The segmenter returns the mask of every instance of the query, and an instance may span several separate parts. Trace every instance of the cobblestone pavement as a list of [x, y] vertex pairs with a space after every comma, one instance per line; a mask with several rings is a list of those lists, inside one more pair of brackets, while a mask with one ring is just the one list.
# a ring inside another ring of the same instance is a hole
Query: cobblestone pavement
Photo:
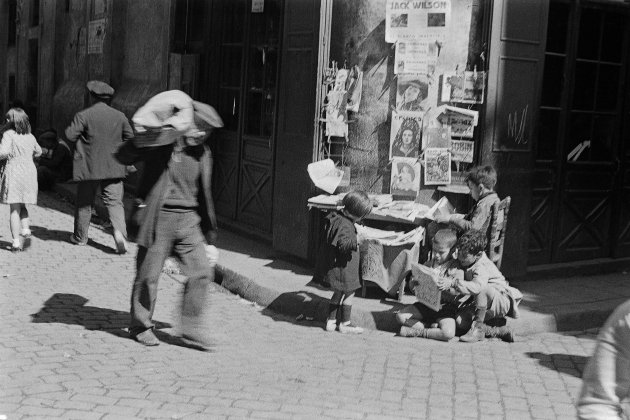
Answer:
[[[113, 238], [97, 226], [92, 228], [89, 246], [77, 247], [66, 242], [73, 225], [70, 206], [53, 195], [40, 194], [40, 207], [31, 207], [34, 240], [30, 251], [14, 254], [4, 249], [10, 244], [6, 206], [0, 206], [3, 222], [0, 227], [0, 316], [3, 322], [0, 339], [0, 418], [67, 418], [90, 419], [151, 418], [192, 419], [231, 418], [376, 419], [380, 418], [481, 419], [575, 418], [574, 401], [579, 390], [582, 368], [594, 345], [594, 333], [535, 335], [511, 345], [496, 340], [475, 344], [445, 343], [396, 337], [389, 333], [371, 330], [358, 337], [324, 332], [319, 323], [274, 315], [217, 287], [212, 296], [210, 315], [217, 342], [211, 352], [203, 352], [169, 343], [147, 349], [127, 338], [128, 304], [136, 247], [126, 256], [113, 255]], [[163, 322], [162, 337], [177, 330], [176, 310], [182, 287], [175, 277], [164, 275], [161, 282], [155, 319]]]

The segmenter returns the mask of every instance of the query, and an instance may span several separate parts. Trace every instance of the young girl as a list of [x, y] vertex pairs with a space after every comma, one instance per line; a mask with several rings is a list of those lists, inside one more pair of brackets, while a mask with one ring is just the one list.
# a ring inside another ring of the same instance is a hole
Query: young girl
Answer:
[[333, 293], [329, 306], [328, 317], [325, 330], [331, 332], [337, 329], [342, 333], [351, 333], [358, 334], [363, 332], [362, 328], [353, 325], [350, 321], [351, 317], [352, 299], [356, 290], [360, 287], [359, 276], [359, 256], [357, 234], [354, 223], [359, 221], [369, 214], [372, 208], [372, 204], [366, 193], [362, 191], [351, 191], [341, 200], [344, 207], [340, 212], [333, 212], [326, 217], [325, 234], [325, 244], [318, 256], [317, 271], [324, 273], [325, 280], [329, 283]]
[[[5, 160], [4, 169], [0, 175], [0, 203], [10, 204], [10, 227], [13, 239], [11, 251], [19, 251], [30, 244], [29, 214], [25, 204], [36, 204], [38, 187], [37, 180], [37, 173], [33, 158], [41, 155], [42, 151], [35, 138], [31, 133], [31, 128], [27, 114], [20, 108], [11, 108], [6, 115], [6, 127], [0, 145], [0, 160]], [[20, 236], [24, 236], [24, 244], [21, 240]]]

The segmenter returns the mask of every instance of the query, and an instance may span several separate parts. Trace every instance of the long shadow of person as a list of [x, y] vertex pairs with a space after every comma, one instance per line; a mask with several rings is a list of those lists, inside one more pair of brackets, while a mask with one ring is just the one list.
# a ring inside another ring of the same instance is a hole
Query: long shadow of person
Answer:
[[556, 353], [528, 352], [525, 354], [531, 358], [538, 360], [539, 365], [558, 372], [572, 375], [578, 378], [581, 378], [585, 365], [588, 360], [587, 356], [568, 354]]
[[[36, 323], [59, 323], [82, 326], [88, 330], [103, 331], [121, 338], [131, 338], [127, 330], [130, 317], [129, 312], [91, 306], [86, 306], [88, 299], [80, 295], [63, 293], [55, 293], [45, 302], [43, 307], [36, 313], [31, 315], [31, 322]], [[172, 324], [156, 321], [155, 326], [156, 334], [160, 340], [166, 343], [189, 348], [199, 349], [198, 347], [184, 341], [180, 338], [158, 330], [172, 328]]]
[[[69, 238], [71, 232], [59, 230], [51, 229], [41, 226], [32, 226], [31, 229], [33, 236], [41, 240], [46, 241], [52, 240], [53, 241], [70, 243]], [[87, 245], [97, 249], [105, 253], [110, 254], [117, 254], [116, 250], [112, 248], [89, 239]]]

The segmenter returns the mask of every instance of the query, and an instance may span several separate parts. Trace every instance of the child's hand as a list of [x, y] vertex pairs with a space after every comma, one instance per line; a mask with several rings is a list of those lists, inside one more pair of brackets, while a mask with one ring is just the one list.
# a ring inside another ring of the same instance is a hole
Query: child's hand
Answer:
[[441, 223], [445, 224], [450, 222], [450, 215], [436, 215], [435, 218], [435, 222], [437, 223]]
[[215, 266], [218, 261], [219, 257], [219, 252], [217, 248], [213, 245], [206, 245], [205, 249], [206, 253], [206, 257], [207, 257], [211, 265], [211, 266]]
[[440, 278], [437, 283], [439, 289], [442, 291], [448, 290], [451, 286], [452, 287], [453, 282], [451, 279], [445, 278]]

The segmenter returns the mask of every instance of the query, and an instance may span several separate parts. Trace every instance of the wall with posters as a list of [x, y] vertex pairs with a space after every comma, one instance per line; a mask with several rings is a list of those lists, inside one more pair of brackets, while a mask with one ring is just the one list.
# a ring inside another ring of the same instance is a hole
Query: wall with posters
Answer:
[[[473, 114], [476, 123], [483, 96], [483, 90], [477, 99], [464, 84], [485, 78], [482, 50], [483, 15], [478, 0], [454, 0], [419, 2], [387, 0], [369, 1], [340, 0], [333, 3], [330, 61], [336, 61], [339, 68], [358, 66], [363, 73], [362, 94], [358, 112], [349, 112], [348, 137], [344, 152], [344, 163], [352, 168], [350, 188], [361, 188], [374, 192], [391, 193], [393, 185], [399, 185], [402, 168], [415, 168], [414, 175], [418, 201], [431, 203], [437, 198], [436, 187], [450, 181], [450, 171], [439, 173], [445, 168], [444, 155], [439, 149], [450, 146], [451, 131], [457, 144], [459, 164], [451, 163], [452, 171], [466, 169], [477, 159], [479, 145], [471, 144], [478, 136], [478, 128], [472, 126]], [[436, 148], [425, 157], [434, 156], [434, 160], [425, 165], [423, 151], [428, 148]], [[445, 105], [471, 113], [462, 115], [445, 111]], [[444, 115], [453, 116], [448, 132], [444, 127]], [[406, 194], [398, 194], [395, 189], [395, 194], [414, 198], [416, 191], [408, 189]], [[448, 83], [456, 79], [462, 84]], [[434, 169], [427, 173], [426, 167]]]
[[[343, 0], [333, 4], [330, 61], [336, 61], [339, 68], [357, 66], [363, 71], [362, 96], [358, 112], [349, 112], [348, 137], [344, 152], [345, 164], [352, 168], [351, 188], [361, 188], [376, 192], [390, 193], [393, 184], [399, 182], [399, 168], [410, 166], [417, 168], [419, 163], [424, 163], [421, 152], [428, 147], [441, 148], [440, 137], [448, 136], [449, 143], [453, 132], [458, 151], [467, 151], [457, 155], [462, 164], [452, 164], [452, 170], [468, 168], [476, 158], [478, 146], [471, 143], [479, 130], [471, 125], [472, 116], [455, 114], [444, 111], [446, 105], [473, 112], [476, 124], [480, 99], [462, 97], [469, 89], [453, 90], [448, 81], [459, 77], [462, 83], [473, 81], [473, 75], [483, 82], [484, 65], [481, 47], [482, 13], [478, 0], [455, 0], [420, 2], [385, 0], [366, 2]], [[425, 167], [444, 168], [444, 162], [437, 160], [422, 166], [418, 179], [418, 201], [432, 202], [436, 199], [435, 188], [451, 179], [450, 174], [431, 171], [433, 177], [427, 180]], [[448, 131], [444, 128], [443, 117], [447, 114], [453, 117]], [[435, 151], [427, 156], [444, 157], [443, 153]]]

